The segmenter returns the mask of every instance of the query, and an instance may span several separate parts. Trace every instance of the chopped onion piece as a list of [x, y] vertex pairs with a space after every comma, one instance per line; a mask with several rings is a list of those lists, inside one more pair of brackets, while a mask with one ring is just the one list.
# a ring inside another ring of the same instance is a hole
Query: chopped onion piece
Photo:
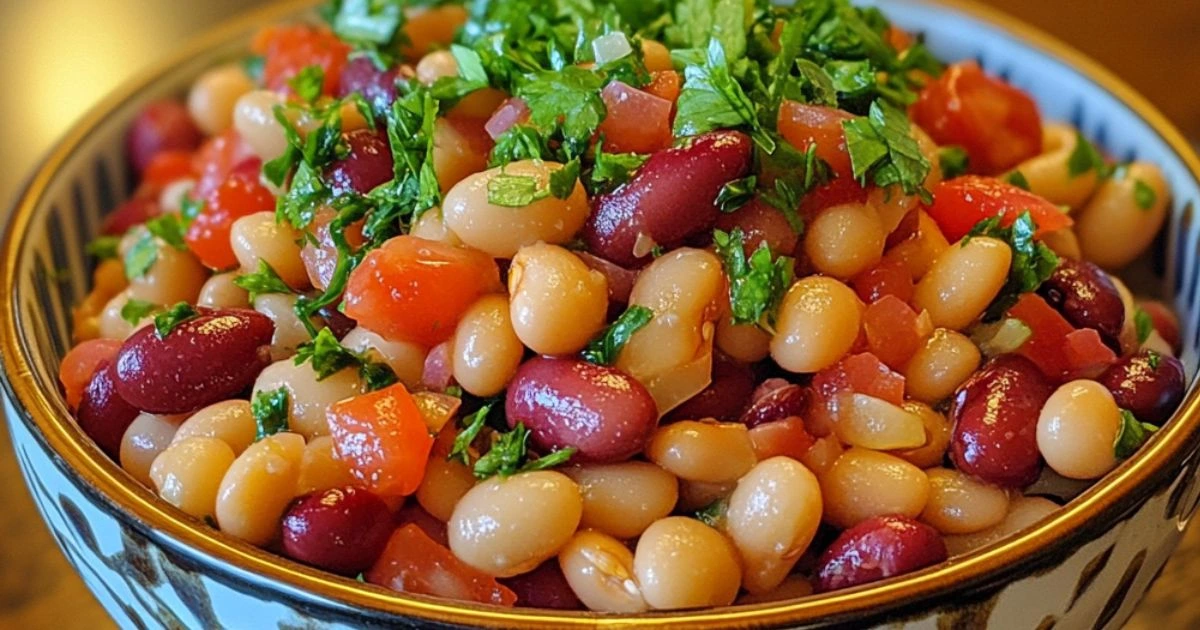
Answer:
[[715, 326], [710, 322], [705, 324], [702, 333], [703, 340], [693, 358], [687, 362], [658, 373], [646, 376], [642, 382], [656, 402], [660, 417], [707, 388], [712, 379], [713, 347], [713, 333]]
[[601, 66], [629, 55], [633, 52], [631, 45], [623, 32], [617, 31], [596, 38], [592, 44], [596, 65]]
[[632, 251], [634, 257], [640, 258], [652, 253], [658, 246], [654, 239], [642, 232], [638, 232]]
[[1032, 330], [1025, 322], [1017, 318], [1009, 317], [999, 322], [977, 326], [972, 332], [971, 338], [985, 356], [990, 357], [1015, 352], [1032, 336]]
[[843, 399], [845, 403], [835, 425], [835, 431], [841, 440], [850, 445], [879, 450], [908, 449], [922, 447], [927, 439], [924, 424], [919, 416], [891, 403], [865, 394], [849, 393]]
[[412, 398], [431, 434], [438, 434], [441, 430], [455, 415], [462, 403], [460, 398], [446, 394], [431, 392], [417, 392], [412, 394]]

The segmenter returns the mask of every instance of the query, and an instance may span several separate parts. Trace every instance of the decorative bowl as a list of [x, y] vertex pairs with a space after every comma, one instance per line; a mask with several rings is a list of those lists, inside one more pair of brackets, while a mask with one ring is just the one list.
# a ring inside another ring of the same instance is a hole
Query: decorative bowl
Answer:
[[[1120, 627], [1163, 567], [1200, 501], [1200, 396], [1192, 387], [1176, 417], [1135, 456], [1061, 510], [1019, 535], [915, 574], [831, 594], [772, 604], [625, 617], [486, 607], [395, 593], [307, 568], [230, 538], [162, 502], [105, 456], [73, 423], [56, 384], [57, 364], [69, 346], [69, 308], [85, 294], [90, 263], [83, 251], [105, 212], [132, 189], [123, 149], [123, 132], [143, 103], [184, 89], [202, 70], [243, 50], [255, 27], [310, 10], [313, 0], [290, 0], [250, 13], [198, 39], [104, 101], [75, 126], [32, 176], [18, 203], [0, 249], [0, 333], [6, 413], [20, 467], [42, 515], [61, 548], [103, 606], [122, 627], [281, 628], [440, 627], [475, 625], [510, 628], [602, 626], [745, 627], [889, 626], [911, 628], [1081, 628]], [[899, 26], [925, 33], [933, 52], [947, 59], [973, 58], [1035, 96], [1047, 118], [1069, 120], [1119, 159], [1147, 159], [1160, 165], [1175, 194], [1168, 226], [1153, 255], [1141, 263], [1136, 290], [1162, 294], [1181, 314], [1186, 370], [1194, 376], [1200, 356], [1200, 226], [1193, 207], [1200, 194], [1200, 161], [1177, 131], [1149, 103], [1098, 65], [1053, 39], [996, 12], [969, 3], [893, 0], [882, 3]]]

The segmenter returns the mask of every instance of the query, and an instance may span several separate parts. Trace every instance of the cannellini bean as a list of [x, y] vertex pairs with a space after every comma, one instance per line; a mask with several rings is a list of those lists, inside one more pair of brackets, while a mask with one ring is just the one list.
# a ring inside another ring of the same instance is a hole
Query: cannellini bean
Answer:
[[296, 494], [302, 495], [334, 488], [358, 485], [358, 481], [352, 474], [347, 463], [336, 457], [333, 440], [330, 436], [319, 436], [308, 441], [302, 454]]
[[[457, 184], [472, 175], [485, 171], [491, 146], [483, 126], [486, 114], [483, 121], [478, 117], [438, 117], [434, 123], [432, 163], [441, 191], [444, 195]], [[458, 105], [466, 107], [475, 96], [489, 90], [481, 90], [466, 97]]]
[[506, 478], [494, 477], [481, 482], [464, 495], [455, 507], [447, 526], [450, 548], [459, 559], [481, 571], [499, 577], [507, 577], [527, 572], [553, 556], [569, 541], [578, 526], [582, 513], [582, 500], [578, 486], [566, 476], [554, 471], [534, 471], [514, 475]]
[[299, 365], [290, 360], [283, 360], [272, 364], [262, 370], [254, 384], [252, 395], [284, 388], [288, 393], [289, 430], [303, 436], [307, 439], [330, 434], [325, 412], [333, 403], [364, 393], [365, 387], [355, 369], [346, 368], [320, 381], [310, 362]]
[[735, 482], [712, 483], [679, 479], [679, 499], [675, 509], [679, 512], [694, 512], [705, 508], [718, 501], [726, 499], [732, 493], [736, 486]]
[[236, 273], [215, 274], [208, 279], [201, 288], [197, 301], [197, 305], [216, 309], [225, 308], [250, 308], [248, 292], [235, 284]]
[[1110, 392], [1101, 384], [1088, 380], [1076, 380], [1060, 386], [1043, 405], [1037, 424], [1037, 447], [1046, 463], [1059, 474], [1070, 479], [1095, 479], [1113, 469], [1118, 463], [1113, 446], [1123, 424], [1120, 411]]
[[913, 302], [916, 307], [928, 311], [935, 326], [958, 330], [965, 328], [979, 317], [996, 296], [1007, 280], [1012, 256], [1011, 248], [1002, 241], [988, 237], [970, 237], [968, 241], [956, 243], [937, 257], [932, 267], [916, 286]]
[[151, 486], [150, 469], [155, 459], [171, 442], [183, 418], [178, 416], [166, 416], [147, 413], [140, 413], [125, 431], [120, 445], [119, 460], [122, 468], [145, 486]]
[[[1156, 165], [1138, 161], [1129, 165], [1117, 176], [1105, 180], [1088, 203], [1075, 217], [1075, 232], [1078, 237], [1084, 258], [1108, 269], [1117, 269], [1128, 265], [1150, 245], [1166, 218], [1170, 196], [1169, 187], [1161, 171]], [[1147, 206], [1144, 210], [1138, 199]]]
[[979, 366], [983, 357], [977, 346], [966, 336], [956, 331], [938, 327], [916, 351], [904, 370], [906, 381], [906, 394], [915, 399], [932, 405], [948, 398]]
[[634, 574], [634, 555], [623, 543], [605, 534], [589, 530], [580, 530], [559, 553], [558, 561], [563, 574], [574, 593], [589, 610], [600, 612], [621, 613], [640, 613], [648, 609]]
[[286, 135], [283, 127], [274, 116], [274, 107], [285, 104], [283, 95], [267, 90], [255, 90], [242, 95], [234, 105], [233, 125], [241, 137], [264, 163], [281, 155], [287, 147]]
[[639, 539], [634, 555], [634, 573], [646, 603], [652, 608], [662, 610], [723, 606], [732, 603], [739, 591], [741, 574], [736, 550], [726, 537], [716, 530], [695, 519], [675, 516], [662, 519], [651, 525]]
[[235, 454], [240, 454], [255, 440], [257, 429], [249, 400], [228, 400], [207, 406], [195, 412], [179, 426], [173, 441], [177, 442], [193, 437], [209, 437], [219, 439], [229, 444]]
[[742, 587], [753, 593], [767, 593], [780, 585], [812, 541], [822, 518], [822, 497], [819, 483], [815, 475], [797, 461], [786, 457], [773, 457], [757, 464], [751, 471], [741, 478], [729, 501], [724, 520], [724, 530], [730, 537], [741, 555], [743, 568]]
[[862, 304], [853, 290], [835, 279], [817, 276], [809, 276], [797, 281], [786, 294], [781, 305], [774, 335], [770, 345], [771, 355], [782, 368], [794, 373], [814, 373], [832, 365], [850, 350], [859, 334], [861, 321]]
[[152, 314], [142, 318], [135, 324], [130, 323], [122, 317], [121, 312], [131, 298], [130, 291], [126, 290], [119, 293], [108, 301], [104, 306], [97, 319], [97, 331], [100, 337], [106, 339], [125, 339], [138, 329], [152, 322]]
[[540, 189], [548, 186], [549, 173], [562, 167], [561, 163], [517, 161], [467, 177], [452, 187], [443, 200], [442, 210], [445, 223], [465, 244], [500, 258], [512, 258], [522, 246], [542, 241], [561, 244], [569, 241], [581, 229], [589, 211], [587, 200], [582, 185], [578, 183], [568, 199], [560, 199], [551, 195], [518, 208], [496, 205], [489, 201], [489, 183], [498, 176], [533, 177]]
[[925, 441], [921, 446], [911, 449], [892, 452], [892, 454], [905, 460], [922, 469], [929, 468], [939, 465], [943, 461], [951, 440], [952, 430], [952, 424], [946, 416], [923, 403], [912, 401], [906, 401], [903, 406], [905, 410], [916, 415], [921, 418], [925, 434]]
[[254, 83], [239, 64], [230, 64], [215, 68], [204, 73], [196, 81], [189, 92], [187, 104], [190, 117], [206, 135], [216, 135], [233, 125], [233, 113], [236, 102], [245, 94], [255, 89]]
[[[256, 296], [253, 305], [254, 309], [272, 320], [274, 327], [270, 350], [272, 360], [279, 361], [291, 358], [301, 344], [310, 341], [310, 335], [294, 310], [298, 296], [289, 294], [270, 293]], [[315, 317], [311, 320], [317, 329], [325, 328], [324, 323]]]
[[367, 354], [373, 360], [383, 362], [391, 368], [399, 381], [403, 383], [411, 390], [420, 385], [427, 352], [425, 348], [417, 344], [409, 342], [388, 340], [373, 332], [361, 327], [355, 327], [342, 338], [341, 342], [343, 346], [351, 350]]
[[926, 505], [929, 493], [929, 481], [920, 469], [893, 455], [861, 448], [851, 448], [841, 455], [821, 480], [822, 495], [825, 502], [825, 520], [840, 528], [847, 529], [869, 518], [886, 515], [901, 515], [914, 518], [920, 514]]
[[410, 232], [411, 235], [425, 239], [457, 246], [462, 244], [461, 239], [448, 228], [445, 222], [440, 208], [435, 207], [429, 209], [422, 213], [414, 223]]
[[303, 262], [300, 256], [300, 233], [287, 224], [276, 221], [275, 212], [258, 212], [235, 220], [230, 229], [230, 239], [234, 253], [244, 274], [256, 273], [260, 261], [268, 263], [287, 285], [295, 289], [303, 289], [309, 286], [309, 279]]
[[1023, 530], [1059, 509], [1059, 505], [1046, 498], [1018, 496], [1011, 501], [1006, 515], [1000, 523], [988, 529], [970, 534], [943, 536], [949, 555], [955, 556], [964, 554]]
[[711, 483], [731, 482], [737, 480], [755, 465], [756, 457], [745, 425], [738, 423], [726, 423], [691, 421], [680, 421], [661, 427], [653, 434], [645, 450], [647, 458], [681, 479]]
[[549, 355], [568, 354], [581, 350], [604, 325], [608, 304], [607, 281], [603, 274], [588, 267], [578, 256], [559, 246], [538, 243], [521, 248], [513, 259], [508, 273], [508, 287], [511, 298], [512, 327], [522, 342], [536, 353]]
[[1000, 523], [1007, 515], [1009, 504], [1009, 494], [1005, 489], [983, 482], [956, 470], [941, 468], [933, 468], [926, 471], [930, 487], [929, 498], [920, 518], [944, 534], [967, 534], [983, 531]]
[[818, 272], [842, 279], [848, 279], [879, 262], [883, 253], [886, 234], [876, 209], [868, 204], [846, 204], [823, 210], [810, 222], [805, 231], [804, 249], [812, 265]]
[[207, 269], [190, 253], [158, 241], [157, 255], [155, 261], [143, 275], [130, 279], [128, 291], [131, 297], [156, 304], [171, 305], [181, 301], [194, 303], [203, 285], [210, 275]]
[[1044, 243], [1061, 258], [1073, 260], [1082, 260], [1083, 256], [1079, 241], [1072, 228], [1063, 228], [1046, 233], [1041, 238]]
[[561, 471], [579, 484], [583, 500], [582, 527], [591, 528], [620, 539], [632, 539], [641, 534], [651, 523], [670, 514], [678, 501], [679, 493], [676, 478], [662, 468], [647, 462], [630, 461], [614, 464], [593, 464], [566, 468]]
[[429, 456], [423, 479], [415, 494], [417, 502], [432, 516], [443, 522], [449, 521], [457, 504], [476, 484], [476, 479], [471, 468], [457, 459], [449, 460], [447, 456], [451, 449], [456, 432], [452, 426], [447, 426], [440, 434]]
[[[171, 444], [155, 459], [149, 473], [155, 488], [162, 499], [187, 513], [198, 518], [211, 517], [216, 513], [219, 489], [224, 478], [235, 460], [235, 453], [224, 441], [206, 437], [192, 437]], [[244, 511], [253, 511], [253, 506], [237, 506]], [[290, 488], [286, 488], [290, 499]], [[244, 497], [236, 497], [235, 501]]]
[[418, 81], [426, 85], [433, 85], [439, 78], [458, 76], [459, 71], [457, 62], [450, 50], [435, 50], [422, 57], [415, 67], [415, 74]]
[[454, 379], [469, 393], [482, 397], [492, 396], [503, 391], [516, 372], [524, 355], [524, 347], [513, 329], [508, 300], [504, 295], [491, 294], [481, 297], [462, 315], [455, 332], [451, 353]]
[[771, 335], [754, 324], [744, 324], [736, 325], [732, 323], [732, 317], [724, 316], [718, 319], [715, 340], [717, 347], [731, 358], [737, 361], [747, 363], [756, 363], [766, 358], [770, 352]]
[[[281, 517], [295, 495], [304, 448], [304, 438], [298, 434], [285, 432], [275, 434], [253, 444], [234, 460], [221, 480], [216, 497], [215, 517], [221, 530], [255, 545], [266, 545], [278, 538]], [[225, 444], [216, 439], [211, 442]], [[193, 438], [200, 441], [207, 438]]]
[[839, 414], [835, 427], [835, 432], [843, 442], [851, 445], [880, 450], [889, 450], [921, 447], [926, 441], [925, 427], [921, 417], [901, 407], [875, 397], [852, 392], [844, 398], [846, 404]]
[[1096, 189], [1099, 183], [1097, 171], [1093, 168], [1073, 175], [1069, 166], [1072, 154], [1076, 151], [1078, 143], [1078, 132], [1069, 125], [1058, 123], [1049, 123], [1043, 126], [1043, 149], [1042, 153], [1019, 164], [1015, 170], [1020, 172], [1028, 183], [1030, 190], [1055, 204], [1078, 208], [1083, 205]]

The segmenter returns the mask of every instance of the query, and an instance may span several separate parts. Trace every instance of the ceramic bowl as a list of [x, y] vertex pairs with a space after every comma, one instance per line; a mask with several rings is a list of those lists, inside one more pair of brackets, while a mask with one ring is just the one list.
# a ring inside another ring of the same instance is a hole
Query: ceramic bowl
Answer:
[[[251, 14], [206, 35], [106, 100], [71, 131], [31, 178], [15, 210], [0, 252], [0, 347], [3, 357], [6, 414], [20, 466], [40, 512], [64, 553], [105, 608], [122, 627], [250, 628], [440, 627], [466, 625], [499, 627], [658, 626], [685, 627], [879, 625], [910, 628], [1116, 628], [1129, 616], [1166, 561], [1197, 506], [1200, 439], [1200, 399], [1192, 388], [1177, 416], [1132, 459], [1055, 514], [1013, 538], [915, 574], [828, 595], [766, 605], [627, 617], [492, 608], [399, 594], [312, 570], [232, 539], [160, 501], [107, 458], [73, 423], [56, 384], [56, 366], [69, 346], [69, 310], [86, 292], [90, 264], [82, 247], [97, 230], [103, 214], [132, 189], [122, 149], [123, 133], [142, 103], [184, 90], [203, 69], [240, 53], [255, 27], [302, 13], [312, 2], [295, 0]], [[1060, 43], [1013, 20], [970, 4], [890, 0], [884, 8], [901, 27], [925, 33], [934, 52], [947, 59], [974, 58], [1035, 96], [1047, 118], [1069, 120], [1116, 157], [1146, 159], [1160, 165], [1175, 194], [1168, 227], [1135, 290], [1162, 294], [1181, 314], [1187, 374], [1196, 372], [1200, 335], [1200, 272], [1196, 260], [1200, 228], [1192, 205], [1200, 196], [1200, 162], [1177, 132], [1151, 105], [1099, 66]]]

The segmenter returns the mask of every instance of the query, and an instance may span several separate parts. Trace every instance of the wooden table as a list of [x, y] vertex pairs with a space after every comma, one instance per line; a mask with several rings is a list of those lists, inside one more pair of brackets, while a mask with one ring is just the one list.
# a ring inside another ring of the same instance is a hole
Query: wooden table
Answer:
[[[236, 0], [178, 3], [165, 0], [57, 0], [53, 2], [6, 0], [0, 3], [0, 69], [13, 89], [0, 91], [0, 134], [8, 147], [0, 161], [0, 202], [4, 202], [39, 155], [81, 111], [152, 55], [170, 48], [182, 37], [253, 2]], [[1152, 8], [1136, 0], [1107, 0], [1089, 3], [1039, 0], [990, 0], [994, 4], [1064, 38], [1100, 60], [1150, 97], [1191, 137], [1200, 139], [1200, 48], [1195, 41], [1200, 29], [1200, 14], [1192, 0], [1153, 4]], [[53, 628], [57, 630], [96, 630], [113, 626], [63, 559], [39, 519], [21, 483], [5, 430], [0, 432], [0, 520], [0, 628]], [[1132, 629], [1157, 630], [1200, 626], [1200, 598], [1195, 597], [1193, 580], [1200, 574], [1200, 528], [1194, 527], [1128, 626]], [[126, 29], [128, 24], [141, 24], [141, 30]]]

